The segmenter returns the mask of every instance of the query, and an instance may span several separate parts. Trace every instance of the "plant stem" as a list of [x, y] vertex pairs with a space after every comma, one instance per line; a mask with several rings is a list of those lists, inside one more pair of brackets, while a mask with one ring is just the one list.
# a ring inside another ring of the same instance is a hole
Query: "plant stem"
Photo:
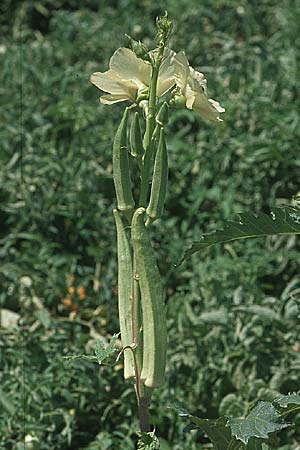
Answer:
[[[149, 412], [149, 405], [151, 398], [152, 390], [145, 387], [140, 377], [142, 367], [143, 349], [143, 345], [140, 330], [141, 323], [140, 312], [140, 298], [138, 278], [136, 275], [137, 270], [134, 257], [133, 270], [134, 274], [132, 298], [132, 318], [133, 342], [138, 346], [135, 350], [136, 372], [136, 390], [138, 406], [138, 414], [141, 432], [151, 432]], [[147, 201], [152, 159], [152, 146], [153, 148], [152, 138], [155, 127], [156, 103], [156, 98], [158, 75], [164, 52], [164, 45], [160, 45], [156, 60], [153, 64], [149, 97], [149, 104], [148, 115], [146, 119], [145, 146], [145, 153], [143, 159], [141, 174], [141, 183], [139, 205], [146, 207]]]
[[145, 152], [143, 160], [143, 165], [141, 175], [141, 189], [140, 193], [139, 206], [147, 207], [146, 206], [149, 186], [149, 182], [152, 158], [152, 137], [155, 126], [156, 100], [156, 96], [158, 76], [160, 67], [162, 60], [164, 51], [164, 47], [163, 45], [159, 48], [157, 58], [152, 68], [152, 72], [150, 88], [149, 99], [149, 110], [148, 115], [146, 121], [145, 144]]
[[148, 406], [149, 408], [150, 398], [148, 397], [144, 397], [139, 399], [138, 406], [138, 414], [139, 418], [140, 428], [142, 432], [149, 432], [151, 431], [150, 424], [150, 420]]

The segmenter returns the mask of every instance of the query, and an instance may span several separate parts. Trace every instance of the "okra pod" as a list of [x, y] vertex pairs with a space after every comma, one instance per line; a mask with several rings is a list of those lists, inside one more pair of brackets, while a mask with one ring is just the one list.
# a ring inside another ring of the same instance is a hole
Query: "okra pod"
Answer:
[[128, 112], [128, 108], [126, 108], [119, 126], [116, 133], [113, 146], [113, 172], [115, 188], [117, 200], [118, 210], [129, 213], [134, 209], [134, 201], [132, 193], [129, 164], [127, 144], [127, 132]]
[[156, 124], [155, 128], [153, 132], [152, 139], [154, 141], [156, 141], [159, 136], [161, 127], [163, 127], [168, 124], [169, 116], [169, 109], [168, 105], [165, 101], [161, 106], [158, 112], [155, 121], [156, 119]]
[[166, 195], [168, 176], [168, 158], [166, 144], [164, 136], [164, 129], [161, 127], [158, 148], [157, 152], [156, 152], [154, 168], [152, 182], [150, 198], [149, 204], [146, 211], [150, 219], [146, 222], [152, 222], [158, 218], [162, 215]]
[[[126, 233], [121, 219], [116, 208], [113, 212], [115, 220], [117, 232], [118, 271], [118, 305], [122, 347], [131, 346], [133, 343], [132, 316], [132, 302], [131, 298], [133, 285], [133, 275], [131, 251]], [[124, 350], [124, 378], [129, 379], [135, 376], [133, 353], [129, 348]]]
[[144, 150], [142, 140], [141, 131], [139, 122], [138, 113], [136, 112], [132, 121], [130, 131], [130, 138], [131, 152], [132, 156], [136, 158], [139, 165], [141, 163], [144, 152]]
[[143, 322], [143, 360], [141, 377], [146, 387], [152, 388], [161, 386], [164, 382], [165, 373], [167, 338], [165, 311], [163, 289], [161, 279], [147, 229], [144, 222], [145, 214], [145, 208], [138, 208], [134, 213], [131, 226], [131, 235], [136, 264], [136, 269], [138, 276], [141, 298]]
[[162, 127], [166, 125], [167, 125], [169, 118], [169, 108], [167, 102], [164, 102], [161, 106], [157, 114], [156, 119], [156, 123]]

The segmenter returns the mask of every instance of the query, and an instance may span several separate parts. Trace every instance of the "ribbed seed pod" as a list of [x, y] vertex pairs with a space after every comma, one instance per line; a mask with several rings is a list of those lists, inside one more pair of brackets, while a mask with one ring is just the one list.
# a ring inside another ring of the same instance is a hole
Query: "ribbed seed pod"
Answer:
[[167, 125], [169, 118], [169, 108], [167, 102], [164, 102], [160, 108], [157, 114], [156, 119], [156, 123], [160, 125], [160, 126], [164, 126]]
[[158, 148], [156, 155], [153, 174], [151, 190], [150, 199], [149, 204], [146, 211], [152, 222], [161, 216], [163, 212], [164, 205], [167, 187], [168, 175], [168, 158], [166, 144], [164, 136], [164, 129], [161, 127]]
[[143, 361], [141, 377], [145, 385], [150, 388], [163, 386], [165, 374], [166, 356], [167, 336], [165, 311], [163, 291], [161, 279], [147, 229], [144, 222], [145, 212], [145, 208], [138, 208], [135, 212], [132, 220], [131, 229], [132, 242], [136, 260], [136, 269], [138, 274], [141, 297], [143, 321]]
[[135, 357], [136, 367], [138, 372], [138, 376], [140, 376], [142, 370], [143, 350], [143, 341], [142, 322], [142, 318], [141, 299], [139, 283], [138, 276], [136, 269], [136, 258], [133, 252], [133, 284], [134, 306], [133, 310], [134, 315], [133, 334], [134, 342], [137, 346], [134, 351], [135, 353]]
[[[133, 276], [131, 250], [123, 224], [116, 208], [113, 212], [115, 220], [117, 232], [118, 271], [118, 303], [121, 338], [123, 347], [132, 345], [133, 341], [132, 322], [132, 306], [131, 299], [133, 283]], [[130, 349], [124, 349], [124, 378], [129, 379], [135, 377], [134, 362], [132, 352]]]
[[156, 125], [152, 136], [152, 140], [155, 141], [159, 138], [160, 130], [164, 125], [167, 125], [169, 118], [169, 107], [168, 105], [165, 101], [161, 106], [158, 112], [155, 121], [156, 119]]
[[144, 149], [143, 147], [141, 131], [139, 122], [139, 118], [138, 112], [136, 112], [132, 121], [130, 131], [130, 137], [131, 153], [133, 157], [137, 158], [138, 161], [141, 161], [144, 153]]
[[126, 108], [119, 126], [116, 133], [113, 146], [113, 173], [118, 209], [121, 211], [131, 211], [134, 207], [134, 201], [132, 193], [127, 146], [127, 132], [128, 112], [128, 108]]

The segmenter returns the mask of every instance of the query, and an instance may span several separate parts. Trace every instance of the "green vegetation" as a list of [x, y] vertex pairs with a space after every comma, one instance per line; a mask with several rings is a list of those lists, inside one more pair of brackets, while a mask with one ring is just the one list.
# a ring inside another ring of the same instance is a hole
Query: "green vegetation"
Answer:
[[[155, 244], [167, 294], [168, 342], [167, 385], [153, 395], [154, 421], [163, 450], [192, 450], [209, 448], [207, 438], [199, 431], [184, 432], [186, 424], [169, 405], [180, 404], [195, 416], [214, 419], [220, 415], [229, 415], [234, 425], [240, 416], [252, 417], [258, 401], [268, 402], [300, 389], [300, 309], [299, 238], [295, 235], [230, 241], [198, 253], [178, 267], [174, 266], [191, 243], [199, 240], [204, 233], [223, 228], [223, 219], [236, 220], [238, 212], [269, 213], [271, 207], [290, 204], [299, 190], [299, 121], [297, 100], [300, 7], [292, 0], [283, 1], [169, 0], [161, 8], [158, 2], [129, 0], [80, 2], [56, 0], [26, 1], [1, 3], [1, 24], [5, 33], [0, 46], [2, 65], [1, 93], [6, 104], [2, 115], [0, 193], [1, 240], [0, 297], [1, 318], [0, 341], [0, 448], [15, 450], [134, 450], [136, 443], [135, 399], [131, 382], [124, 383], [122, 356], [114, 366], [94, 364], [109, 354], [111, 337], [118, 333], [116, 235], [112, 211], [115, 206], [112, 172], [112, 140], [122, 113], [122, 105], [108, 108], [98, 103], [99, 92], [88, 80], [93, 72], [106, 70], [109, 58], [117, 47], [128, 44], [125, 32], [147, 44], [155, 33], [155, 17], [167, 9], [176, 29], [170, 45], [175, 51], [184, 48], [191, 64], [207, 76], [209, 92], [226, 108], [224, 123], [215, 126], [184, 110], [172, 111], [168, 126], [169, 170], [169, 189], [164, 210], [164, 229], [155, 221]], [[285, 428], [270, 444], [270, 449], [295, 450], [300, 448], [300, 432], [298, 426]], [[65, 360], [65, 355], [90, 354], [90, 360]], [[100, 340], [108, 343], [107, 354], [98, 346]], [[294, 413], [293, 422], [300, 424], [299, 413]]]

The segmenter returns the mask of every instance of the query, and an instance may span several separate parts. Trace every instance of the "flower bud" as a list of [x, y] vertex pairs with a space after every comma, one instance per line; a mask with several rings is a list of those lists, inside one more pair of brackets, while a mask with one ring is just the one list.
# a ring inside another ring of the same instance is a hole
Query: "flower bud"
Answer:
[[184, 107], [185, 109], [186, 99], [184, 95], [177, 95], [177, 94], [170, 100], [170, 104], [175, 106]]
[[145, 45], [140, 42], [142, 41], [137, 41], [135, 40], [130, 36], [126, 34], [126, 37], [129, 39], [131, 48], [137, 57], [145, 61], [147, 61], [151, 63], [151, 59], [146, 47], [145, 46]]
[[156, 24], [158, 31], [156, 39], [159, 44], [161, 44], [165, 45], [167, 42], [172, 31], [173, 25], [173, 23], [169, 20], [168, 16], [167, 11], [165, 11], [165, 15], [160, 17], [157, 17], [156, 22]]

